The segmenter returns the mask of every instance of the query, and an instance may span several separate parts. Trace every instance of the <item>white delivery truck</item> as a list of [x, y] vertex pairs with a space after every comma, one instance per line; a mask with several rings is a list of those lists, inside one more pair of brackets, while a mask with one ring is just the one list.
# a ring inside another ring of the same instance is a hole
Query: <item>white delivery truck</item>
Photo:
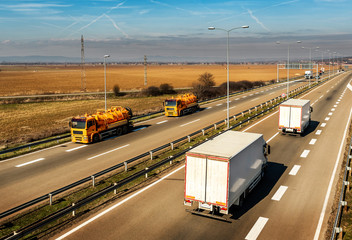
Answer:
[[195, 205], [196, 209], [190, 210], [186, 210], [195, 214], [208, 216], [224, 220], [225, 218], [218, 214], [229, 214], [229, 208], [233, 205], [237, 205], [241, 206], [245, 198], [263, 177], [265, 168], [267, 164], [267, 156], [270, 152], [270, 146], [267, 145], [262, 134], [240, 132], [234, 131], [228, 131], [194, 148], [186, 153], [185, 174], [184, 205], [189, 206]]
[[313, 79], [313, 72], [311, 71], [305, 71], [305, 79]]
[[283, 134], [287, 133], [302, 134], [309, 124], [311, 120], [311, 111], [312, 113], [314, 108], [310, 107], [310, 100], [294, 99], [290, 99], [280, 104], [279, 109], [279, 129]]

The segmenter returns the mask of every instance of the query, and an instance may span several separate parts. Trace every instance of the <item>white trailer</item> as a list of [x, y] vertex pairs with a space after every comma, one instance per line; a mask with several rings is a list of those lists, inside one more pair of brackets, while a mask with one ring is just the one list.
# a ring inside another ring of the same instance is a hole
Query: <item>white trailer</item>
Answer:
[[186, 153], [185, 174], [184, 205], [189, 206], [195, 204], [197, 208], [189, 211], [195, 214], [210, 216], [217, 218], [224, 219], [217, 214], [229, 214], [229, 208], [233, 205], [242, 205], [243, 201], [251, 191], [263, 177], [265, 168], [267, 164], [267, 155], [270, 151], [270, 146], [267, 145], [262, 134], [228, 131], [194, 148]]
[[311, 113], [313, 109], [310, 105], [310, 100], [294, 99], [289, 99], [281, 104], [279, 107], [279, 129], [283, 134], [286, 133], [302, 134], [307, 127], [308, 127], [311, 120]]

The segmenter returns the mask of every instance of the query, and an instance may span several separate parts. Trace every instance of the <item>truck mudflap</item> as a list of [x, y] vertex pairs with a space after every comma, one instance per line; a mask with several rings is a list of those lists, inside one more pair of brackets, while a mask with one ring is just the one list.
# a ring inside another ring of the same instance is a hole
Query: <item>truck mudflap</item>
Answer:
[[186, 209], [186, 211], [191, 213], [195, 215], [203, 216], [204, 217], [211, 218], [222, 221], [231, 223], [231, 222], [228, 215], [223, 215], [214, 211], [209, 211], [198, 208], [197, 209], [189, 210], [191, 209]]

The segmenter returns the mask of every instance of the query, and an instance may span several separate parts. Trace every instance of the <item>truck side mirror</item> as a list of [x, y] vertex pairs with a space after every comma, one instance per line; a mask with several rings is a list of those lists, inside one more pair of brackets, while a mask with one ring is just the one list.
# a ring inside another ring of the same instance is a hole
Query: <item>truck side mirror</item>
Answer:
[[313, 112], [313, 107], [310, 107], [310, 112]]
[[271, 149], [270, 145], [267, 146], [268, 155], [270, 155]]
[[72, 121], [69, 121], [69, 127], [72, 128]]

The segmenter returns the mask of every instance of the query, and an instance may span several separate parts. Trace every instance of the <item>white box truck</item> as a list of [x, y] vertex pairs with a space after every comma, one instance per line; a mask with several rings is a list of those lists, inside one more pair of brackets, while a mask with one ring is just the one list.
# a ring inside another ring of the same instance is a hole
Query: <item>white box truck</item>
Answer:
[[279, 109], [279, 129], [283, 134], [287, 133], [302, 134], [307, 127], [308, 127], [311, 120], [311, 112], [313, 112], [313, 108], [310, 105], [310, 100], [294, 99], [290, 99], [280, 104]]
[[229, 208], [233, 205], [242, 205], [243, 201], [251, 191], [263, 177], [267, 161], [267, 156], [270, 152], [270, 146], [267, 145], [262, 134], [240, 132], [234, 131], [228, 131], [194, 148], [186, 153], [185, 170], [185, 174], [184, 205], [189, 206], [195, 205], [196, 209], [185, 209], [194, 214], [203, 215], [225, 220], [227, 219], [220, 215], [229, 214]]
[[313, 79], [313, 71], [305, 71], [305, 79]]

